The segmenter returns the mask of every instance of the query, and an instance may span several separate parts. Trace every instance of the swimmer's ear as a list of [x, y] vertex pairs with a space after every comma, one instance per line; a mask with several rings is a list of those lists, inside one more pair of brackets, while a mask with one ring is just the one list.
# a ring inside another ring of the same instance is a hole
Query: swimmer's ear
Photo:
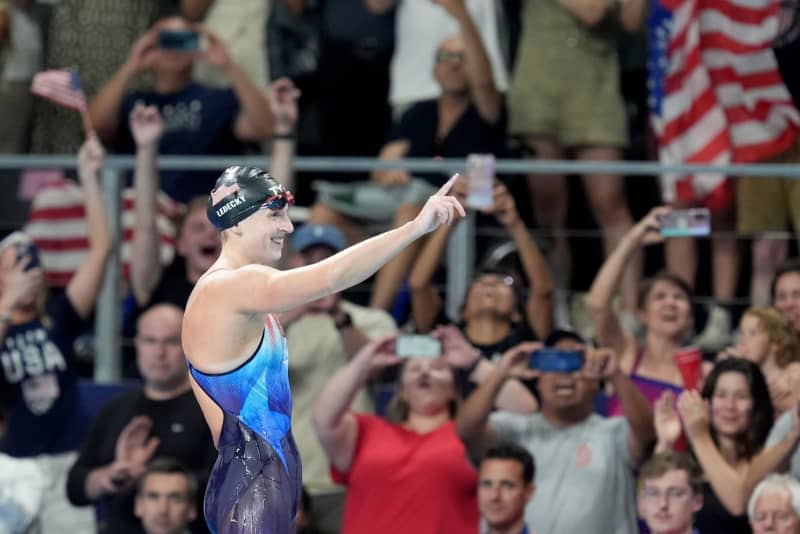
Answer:
[[229, 231], [235, 235], [241, 237], [243, 233], [241, 228], [240, 228], [239, 224], [236, 224], [227, 229]]

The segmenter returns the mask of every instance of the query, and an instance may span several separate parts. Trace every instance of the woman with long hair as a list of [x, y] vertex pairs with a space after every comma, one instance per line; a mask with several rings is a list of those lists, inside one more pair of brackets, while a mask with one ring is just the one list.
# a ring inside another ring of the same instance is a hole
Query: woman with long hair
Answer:
[[703, 509], [697, 513], [695, 526], [702, 532], [749, 533], [750, 529], [746, 515], [746, 504], [749, 493], [747, 480], [750, 467], [761, 455], [773, 421], [773, 409], [766, 381], [758, 366], [744, 359], [732, 358], [718, 363], [706, 378], [702, 391], [686, 390], [680, 394], [675, 411], [674, 395], [666, 391], [656, 403], [655, 422], [658, 439], [656, 451], [672, 449], [683, 431], [688, 438], [691, 449], [706, 477]]

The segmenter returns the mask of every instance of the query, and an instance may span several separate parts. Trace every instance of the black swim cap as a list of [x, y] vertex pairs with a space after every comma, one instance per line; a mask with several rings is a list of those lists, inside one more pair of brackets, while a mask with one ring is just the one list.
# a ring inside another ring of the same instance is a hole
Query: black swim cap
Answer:
[[226, 169], [217, 180], [214, 188], [210, 193], [207, 210], [207, 215], [212, 224], [220, 230], [225, 230], [237, 224], [261, 208], [277, 210], [293, 203], [292, 194], [266, 172], [256, 167], [233, 166]]

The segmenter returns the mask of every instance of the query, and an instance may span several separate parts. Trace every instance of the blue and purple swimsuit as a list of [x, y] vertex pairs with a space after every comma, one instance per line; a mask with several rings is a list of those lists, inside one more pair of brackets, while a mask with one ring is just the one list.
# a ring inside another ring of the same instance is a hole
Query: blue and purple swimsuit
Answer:
[[209, 479], [204, 504], [205, 518], [213, 534], [284, 534], [294, 532], [294, 519], [300, 500], [302, 479], [300, 457], [290, 429], [292, 402], [288, 376], [288, 349], [282, 328], [276, 317], [268, 314], [260, 344], [251, 357], [236, 369], [221, 374], [206, 374], [189, 365], [190, 372], [195, 381], [223, 411], [224, 419], [218, 446], [219, 454]]

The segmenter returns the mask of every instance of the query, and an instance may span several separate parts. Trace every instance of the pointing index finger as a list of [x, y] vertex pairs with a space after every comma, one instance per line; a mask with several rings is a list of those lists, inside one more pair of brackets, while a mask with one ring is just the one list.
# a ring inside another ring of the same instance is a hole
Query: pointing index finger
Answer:
[[444, 196], [448, 194], [451, 190], [456, 181], [462, 176], [458, 173], [456, 173], [437, 191], [436, 196]]

